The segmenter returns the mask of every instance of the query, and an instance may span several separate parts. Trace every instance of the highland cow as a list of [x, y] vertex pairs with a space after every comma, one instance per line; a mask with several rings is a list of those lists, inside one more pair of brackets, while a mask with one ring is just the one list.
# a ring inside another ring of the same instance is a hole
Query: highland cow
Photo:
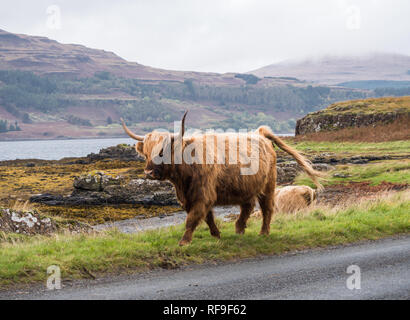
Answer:
[[[275, 212], [286, 213], [294, 213], [301, 210], [306, 208], [312, 205], [316, 202], [317, 197], [316, 190], [315, 190], [308, 186], [287, 186], [276, 189], [274, 199], [274, 208]], [[262, 217], [262, 213], [260, 211], [256, 211], [250, 216], [259, 218]]]
[[179, 243], [181, 245], [189, 244], [192, 240], [192, 234], [203, 218], [208, 225], [212, 236], [220, 238], [220, 233], [214, 221], [213, 207], [219, 205], [240, 205], [240, 215], [235, 224], [237, 234], [243, 234], [245, 230], [247, 221], [254, 208], [256, 200], [262, 209], [263, 219], [260, 234], [269, 235], [271, 218], [274, 210], [274, 197], [276, 181], [276, 155], [273, 144], [294, 157], [297, 162], [320, 189], [321, 185], [317, 179], [321, 174], [313, 169], [307, 160], [295, 150], [273, 134], [268, 127], [262, 126], [254, 132], [244, 133], [208, 133], [184, 138], [186, 112], [182, 120], [179, 134], [154, 131], [144, 136], [137, 135], [130, 131], [122, 120], [124, 131], [132, 138], [138, 141], [135, 150], [146, 158], [145, 174], [150, 178], [160, 180], [169, 180], [175, 187], [177, 197], [187, 214], [185, 233]]
[[286, 213], [293, 213], [306, 208], [312, 205], [316, 202], [317, 195], [315, 190], [308, 186], [286, 186], [275, 191], [275, 211]]

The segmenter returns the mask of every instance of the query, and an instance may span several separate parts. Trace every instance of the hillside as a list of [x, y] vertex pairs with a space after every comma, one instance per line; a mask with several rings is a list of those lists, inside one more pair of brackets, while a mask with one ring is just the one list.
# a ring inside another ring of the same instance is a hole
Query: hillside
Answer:
[[[369, 55], [357, 56], [329, 56], [321, 58], [313, 59], [286, 61], [266, 66], [249, 72], [259, 77], [274, 76], [282, 76], [295, 77], [299, 79], [323, 84], [332, 85], [341, 84], [358, 88], [363, 88], [361, 81], [377, 80], [410, 81], [410, 56], [404, 55], [385, 53], [378, 53]], [[381, 86], [386, 87], [392, 87], [392, 83], [382, 83]]]
[[289, 133], [294, 131], [296, 120], [310, 112], [321, 109], [333, 102], [347, 100], [389, 95], [407, 95], [410, 87], [390, 88], [377, 88], [373, 90], [315, 84], [288, 76], [260, 77], [250, 74], [229, 73], [225, 74], [163, 70], [149, 67], [133, 62], [129, 62], [110, 52], [73, 44], [62, 44], [48, 38], [16, 34], [0, 30], [0, 140], [27, 139], [41, 139], [124, 136], [118, 119], [122, 116], [137, 133], [144, 133], [156, 128], [173, 129], [173, 122], [179, 119], [185, 110], [190, 110], [188, 125], [196, 128], [251, 129], [263, 124], [270, 126], [276, 133]]
[[[396, 98], [390, 97], [371, 99], [347, 101], [335, 103], [322, 110], [310, 113], [297, 121], [295, 135], [302, 135], [330, 131], [337, 131], [342, 129], [366, 127], [376, 128], [380, 134], [382, 129], [378, 126], [385, 126], [397, 122], [403, 127], [401, 131], [408, 131], [408, 122], [410, 115], [410, 96]], [[394, 128], [392, 126], [390, 135], [393, 135]]]
[[[62, 76], [66, 78], [87, 77], [91, 77], [97, 72], [105, 71], [119, 77], [143, 80], [152, 80], [183, 81], [186, 79], [193, 79], [200, 83], [206, 84], [229, 85], [240, 85], [244, 83], [242, 79], [235, 77], [235, 74], [223, 74], [199, 72], [175, 71], [153, 68], [136, 63], [127, 61], [118, 56], [114, 53], [103, 50], [92, 49], [81, 45], [73, 44], [63, 44], [45, 37], [33, 36], [21, 34], [14, 34], [0, 29], [0, 66], [2, 70], [18, 70], [31, 71], [41, 75], [55, 75]], [[279, 83], [280, 81], [267, 80], [266, 82], [271, 82]]]
[[214, 73], [203, 73], [171, 71], [152, 68], [133, 62], [129, 62], [121, 58], [114, 53], [101, 50], [91, 49], [81, 45], [73, 44], [63, 44], [45, 37], [31, 36], [20, 34], [15, 34], [0, 30], [0, 64], [2, 69], [15, 69], [29, 71], [44, 75], [57, 75], [70, 78], [79, 77], [86, 77], [93, 76], [96, 71], [106, 71], [118, 76], [128, 78], [135, 78], [147, 80], [169, 80], [182, 81], [186, 78], [195, 78], [200, 81], [207, 82], [216, 82], [225, 84], [240, 83], [241, 81], [233, 76], [222, 77]]
[[119, 123], [119, 117], [125, 118], [135, 131], [143, 133], [158, 127], [172, 129], [173, 121], [178, 120], [185, 110], [190, 110], [189, 125], [198, 128], [254, 128], [265, 123], [278, 132], [286, 133], [294, 130], [296, 119], [311, 111], [318, 110], [335, 101], [365, 97], [372, 95], [371, 91], [317, 85], [287, 77], [260, 78], [249, 74], [224, 74], [176, 71], [157, 69], [126, 61], [113, 53], [73, 44], [62, 44], [50, 39], [0, 31], [0, 136], [0, 140], [94, 137], [103, 137], [124, 135]]

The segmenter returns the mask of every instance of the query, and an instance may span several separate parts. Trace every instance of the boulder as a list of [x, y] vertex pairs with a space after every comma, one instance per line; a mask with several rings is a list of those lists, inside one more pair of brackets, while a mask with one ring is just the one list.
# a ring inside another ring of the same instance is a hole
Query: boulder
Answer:
[[351, 175], [347, 173], [339, 172], [337, 172], [333, 174], [333, 177], [340, 178], [346, 178], [351, 177]]
[[[277, 183], [280, 184], [284, 184], [291, 183], [296, 177], [303, 169], [298, 165], [296, 161], [288, 161], [286, 162], [278, 163], [277, 166]], [[312, 165], [315, 170], [322, 171], [327, 171], [332, 169], [334, 168], [330, 165], [325, 163], [315, 163]]]
[[43, 194], [30, 197], [30, 202], [38, 202], [49, 205], [91, 205], [114, 204], [132, 204], [155, 205], [165, 206], [174, 205], [178, 205], [176, 194], [173, 185], [166, 181], [162, 181], [143, 179], [132, 180], [126, 185], [114, 184], [107, 185], [101, 190], [90, 190], [75, 188], [71, 195], [64, 197], [60, 195]]
[[80, 175], [74, 179], [73, 185], [75, 189], [85, 190], [90, 191], [103, 191], [105, 187], [112, 185], [120, 185], [123, 179], [119, 176], [114, 177], [105, 173], [102, 171], [93, 171], [88, 173]]
[[10, 209], [6, 209], [2, 208], [0, 211], [0, 230], [6, 232], [11, 232], [30, 235], [37, 234], [49, 234], [55, 232], [58, 228], [52, 219], [46, 217], [42, 217], [35, 211], [17, 211]]
[[279, 184], [283, 184], [292, 182], [294, 178], [298, 175], [300, 169], [295, 161], [287, 161], [289, 162], [285, 162], [277, 164], [277, 183]]
[[111, 186], [104, 189], [105, 193], [109, 194], [110, 201], [114, 201], [116, 203], [130, 203], [150, 205], [161, 205], [165, 206], [172, 205], [177, 205], [178, 201], [176, 195], [173, 185], [167, 181], [163, 181], [144, 179], [136, 179], [130, 181], [126, 186]]
[[334, 167], [326, 163], [314, 163], [313, 166], [314, 169], [318, 171], [329, 171], [333, 169], [334, 169]]
[[92, 153], [87, 155], [87, 159], [91, 162], [96, 161], [107, 159], [114, 159], [124, 161], [144, 161], [144, 158], [137, 153], [134, 146], [132, 146], [125, 144], [119, 144], [119, 145], [101, 149], [98, 154]]

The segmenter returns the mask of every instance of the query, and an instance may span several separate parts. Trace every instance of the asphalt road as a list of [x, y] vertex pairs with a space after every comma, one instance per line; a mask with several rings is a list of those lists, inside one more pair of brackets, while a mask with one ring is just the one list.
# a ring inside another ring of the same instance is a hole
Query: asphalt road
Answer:
[[[410, 299], [410, 236], [393, 239], [388, 239], [344, 247], [312, 250], [298, 253], [213, 265], [204, 265], [174, 270], [165, 270], [136, 275], [76, 282], [65, 286], [61, 290], [47, 291], [43, 287], [31, 288], [27, 290], [0, 292], [0, 298], [5, 299]], [[347, 274], [347, 268], [351, 265], [357, 265], [360, 269], [361, 280], [360, 285], [361, 289], [348, 289], [346, 283], [348, 278], [354, 274]]]

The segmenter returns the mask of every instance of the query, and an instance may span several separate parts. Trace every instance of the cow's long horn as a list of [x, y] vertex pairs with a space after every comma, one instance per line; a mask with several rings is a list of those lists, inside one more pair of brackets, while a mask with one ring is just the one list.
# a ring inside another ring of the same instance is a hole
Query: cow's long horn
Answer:
[[184, 114], [182, 118], [180, 132], [179, 137], [182, 139], [184, 135], [185, 131], [185, 119], [188, 112], [188, 109]]
[[143, 141], [144, 140], [144, 136], [140, 136], [135, 134], [129, 130], [125, 123], [123, 119], [121, 118], [122, 125], [124, 130], [131, 138], [139, 141]]

